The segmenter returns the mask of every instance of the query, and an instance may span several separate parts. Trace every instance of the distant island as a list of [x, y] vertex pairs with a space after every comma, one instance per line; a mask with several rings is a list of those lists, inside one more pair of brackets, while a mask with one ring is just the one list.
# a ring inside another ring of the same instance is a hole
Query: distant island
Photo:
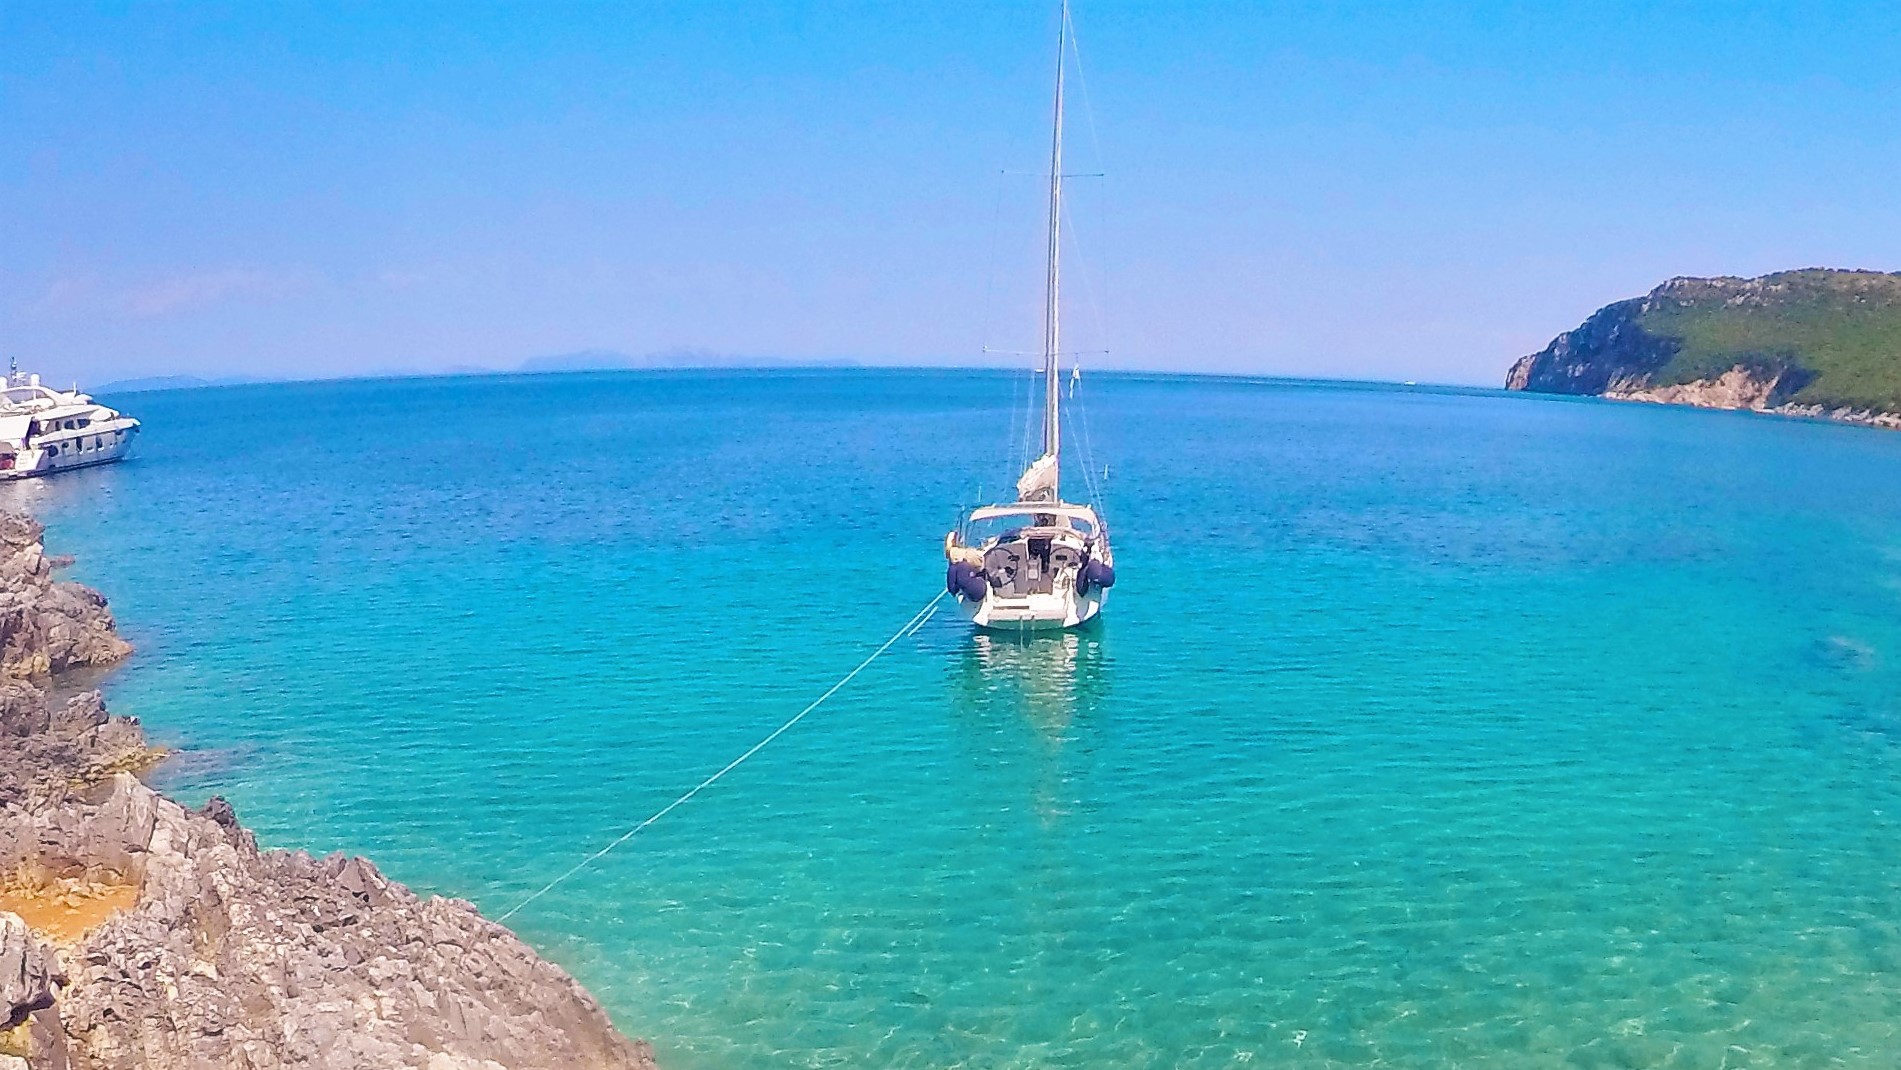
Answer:
[[92, 388], [91, 393], [99, 395], [208, 387], [217, 386], [254, 384], [270, 381], [264, 379], [249, 377], [234, 377], [206, 378], [190, 375], [166, 375], [112, 381]]
[[514, 370], [523, 373], [572, 372], [634, 370], [842, 368], [859, 367], [861, 362], [850, 359], [796, 359], [726, 354], [698, 348], [677, 348], [636, 355], [608, 349], [593, 349], [528, 358]]
[[1744, 409], [1901, 428], [1901, 274], [1851, 270], [1805, 269], [1750, 278], [1672, 278], [1644, 296], [1609, 304], [1538, 352], [1518, 359], [1506, 377], [1505, 389], [1730, 409]]

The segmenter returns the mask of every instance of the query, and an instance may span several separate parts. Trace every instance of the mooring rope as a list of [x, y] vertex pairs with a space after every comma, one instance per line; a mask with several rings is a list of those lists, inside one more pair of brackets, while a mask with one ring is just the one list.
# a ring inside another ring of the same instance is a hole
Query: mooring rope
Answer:
[[947, 594], [941, 590], [937, 596], [911, 616], [909, 620], [860, 663], [809, 704], [739, 756], [659, 810], [533, 893], [497, 918], [497, 922], [503, 922], [691, 799], [759, 752], [819, 707], [903, 638], [916, 633], [935, 613], [938, 604]]

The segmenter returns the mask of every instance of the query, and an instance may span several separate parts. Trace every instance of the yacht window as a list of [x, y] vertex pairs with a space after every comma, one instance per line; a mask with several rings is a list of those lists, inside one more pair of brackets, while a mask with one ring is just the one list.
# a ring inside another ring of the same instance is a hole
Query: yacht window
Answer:
[[81, 430], [89, 426], [91, 422], [89, 418], [80, 418], [77, 422], [77, 425]]
[[57, 445], [49, 445], [46, 451], [48, 457], [58, 456], [59, 449]]

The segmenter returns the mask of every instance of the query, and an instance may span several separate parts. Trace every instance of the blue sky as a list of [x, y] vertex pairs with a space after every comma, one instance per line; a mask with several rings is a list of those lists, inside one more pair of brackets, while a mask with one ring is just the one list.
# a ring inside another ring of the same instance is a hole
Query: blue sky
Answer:
[[[981, 348], [1030, 349], [1037, 339], [1038, 178], [1045, 145], [1054, 6], [1045, 3], [179, 4], [98, 7], [0, 0], [0, 355], [82, 382], [155, 374], [310, 376], [512, 366], [530, 357], [586, 349], [885, 363], [997, 363]], [[1074, 167], [1108, 175], [1075, 183], [1074, 336], [1096, 366], [1485, 383], [1599, 306], [1678, 274], [1751, 274], [1810, 265], [1901, 268], [1901, 12], [1878, 3], [1702, 4], [1145, 3], [1074, 0], [1086, 95], [1071, 113]]]

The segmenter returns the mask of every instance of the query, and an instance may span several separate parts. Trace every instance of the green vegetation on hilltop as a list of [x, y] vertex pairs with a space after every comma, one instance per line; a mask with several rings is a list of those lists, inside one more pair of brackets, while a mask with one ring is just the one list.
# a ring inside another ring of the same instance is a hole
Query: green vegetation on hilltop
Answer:
[[1901, 411], [1901, 275], [1873, 272], [1812, 269], [1765, 276], [1758, 279], [1680, 279], [1660, 287], [1645, 300], [1636, 321], [1644, 332], [1676, 343], [1676, 352], [1653, 375], [1656, 386], [1716, 378], [1739, 364], [1759, 372], [1792, 371], [1788, 386], [1799, 387], [1782, 399], [1794, 403]]

